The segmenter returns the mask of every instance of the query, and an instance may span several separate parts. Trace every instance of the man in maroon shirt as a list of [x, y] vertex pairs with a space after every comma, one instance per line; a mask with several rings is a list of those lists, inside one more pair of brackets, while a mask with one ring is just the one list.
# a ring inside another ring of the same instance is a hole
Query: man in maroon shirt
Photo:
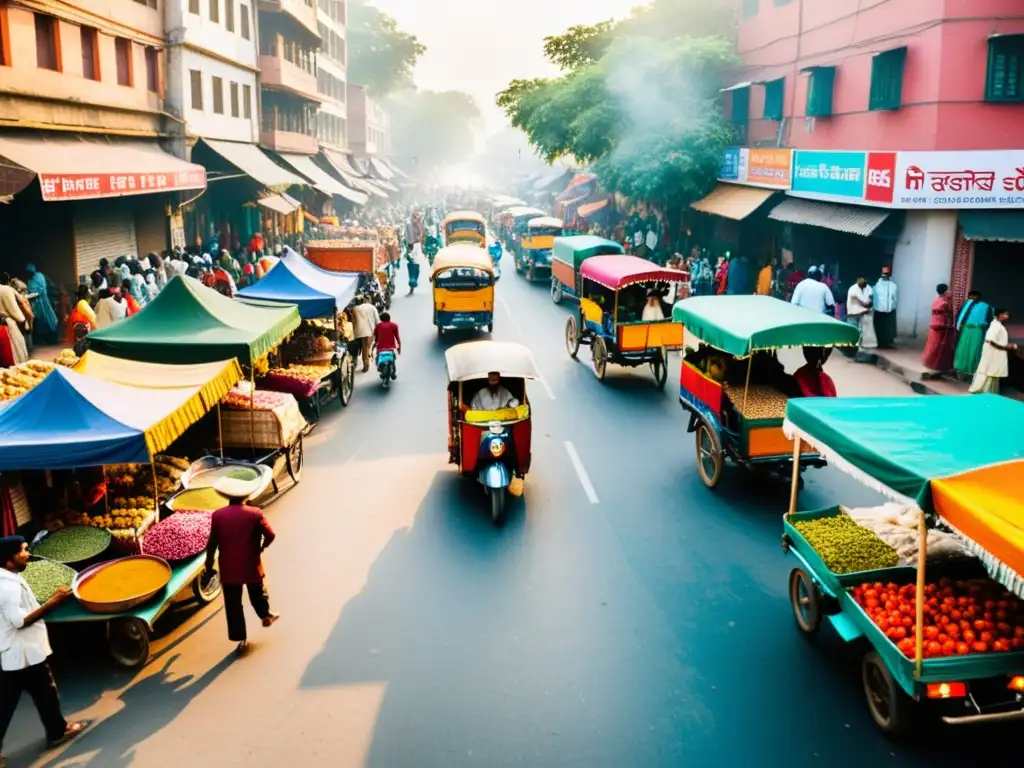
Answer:
[[[389, 351], [395, 352], [400, 355], [401, 353], [401, 342], [399, 330], [399, 326], [391, 320], [391, 315], [387, 312], [383, 312], [380, 317], [381, 321], [376, 327], [374, 334], [374, 344], [378, 354], [382, 352]], [[396, 365], [394, 370], [398, 370]]]
[[270, 611], [269, 597], [264, 582], [265, 574], [260, 555], [276, 538], [261, 509], [244, 505], [255, 491], [255, 484], [225, 477], [215, 485], [215, 489], [229, 499], [229, 505], [213, 513], [211, 533], [206, 555], [206, 572], [213, 572], [215, 557], [219, 548], [219, 568], [224, 597], [229, 639], [238, 643], [237, 651], [241, 655], [248, 650], [246, 626], [242, 603], [243, 586], [247, 590], [250, 603], [266, 628], [280, 617]]

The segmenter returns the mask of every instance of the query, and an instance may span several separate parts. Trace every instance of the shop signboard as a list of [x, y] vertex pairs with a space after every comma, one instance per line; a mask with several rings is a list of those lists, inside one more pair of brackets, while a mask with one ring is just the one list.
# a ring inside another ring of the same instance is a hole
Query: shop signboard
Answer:
[[794, 153], [791, 189], [792, 193], [797, 196], [815, 199], [836, 200], [843, 202], [856, 202], [863, 199], [865, 190], [865, 178], [866, 152], [834, 151], [808, 151], [798, 150]]
[[750, 185], [767, 187], [777, 189], [789, 189], [791, 184], [791, 171], [793, 151], [789, 149], [773, 148], [750, 148], [748, 154], [746, 181]]
[[43, 199], [47, 201], [79, 200], [197, 189], [206, 188], [206, 170], [200, 167], [188, 170], [169, 173], [39, 173], [39, 180]]
[[729, 147], [724, 150], [721, 166], [719, 173], [719, 180], [729, 182], [746, 182], [746, 159], [748, 150], [744, 148], [734, 147]]
[[877, 201], [883, 204], [898, 208], [914, 209], [1017, 208], [1024, 207], [1024, 150], [1002, 151], [933, 151], [888, 153], [895, 154], [894, 180], [891, 197]]

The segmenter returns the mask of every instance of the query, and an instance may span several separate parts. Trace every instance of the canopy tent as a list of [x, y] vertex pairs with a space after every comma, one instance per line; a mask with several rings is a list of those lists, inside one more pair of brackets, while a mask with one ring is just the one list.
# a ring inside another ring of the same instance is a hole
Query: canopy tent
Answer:
[[673, 319], [683, 324], [688, 332], [708, 345], [737, 357], [746, 357], [759, 350], [812, 346], [853, 346], [859, 342], [859, 328], [771, 296], [704, 296], [687, 298], [677, 303], [673, 309]]
[[256, 307], [232, 300], [190, 278], [177, 276], [140, 313], [108, 327], [88, 334], [90, 349], [110, 356], [154, 363], [187, 364], [205, 363], [235, 357], [244, 365], [250, 365], [277, 345], [300, 324], [298, 307]]
[[240, 291], [239, 296], [243, 301], [254, 300], [284, 304], [296, 304], [301, 317], [305, 319], [332, 316], [346, 307], [353, 299], [358, 287], [359, 275], [323, 271], [290, 249], [286, 256], [259, 282]]
[[661, 267], [650, 261], [629, 255], [601, 255], [585, 260], [580, 267], [580, 276], [612, 290], [617, 290], [628, 285], [655, 282], [680, 282], [685, 280], [687, 276], [685, 272]]
[[[171, 367], [161, 366], [166, 380], [162, 386], [150, 387], [131, 386], [57, 367], [39, 384], [20, 397], [0, 407], [0, 470], [56, 470], [124, 463], [148, 463], [204, 415], [216, 401], [209, 403], [208, 398], [230, 378], [241, 373], [235, 361], [222, 361], [208, 367], [215, 379], [195, 384], [197, 373], [194, 369], [178, 378]], [[128, 372], [124, 376], [148, 378], [153, 375]], [[105, 368], [105, 364], [94, 360], [85, 367]]]
[[604, 209], [608, 204], [610, 198], [603, 198], [603, 199], [590, 203], [584, 204], [579, 207], [577, 212], [580, 217], [585, 219], [595, 215], [597, 213]]
[[1024, 597], [1024, 491], [1020, 490], [1024, 472], [1024, 404], [995, 395], [884, 398], [801, 398], [788, 401], [785, 428], [790, 437], [797, 436], [817, 449], [828, 462], [897, 501], [936, 514], [956, 531], [982, 560], [994, 578]]

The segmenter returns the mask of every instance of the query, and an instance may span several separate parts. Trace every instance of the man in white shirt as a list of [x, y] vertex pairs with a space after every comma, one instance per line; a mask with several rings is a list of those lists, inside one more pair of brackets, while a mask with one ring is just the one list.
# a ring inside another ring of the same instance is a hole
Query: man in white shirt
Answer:
[[875, 330], [879, 348], [890, 349], [894, 347], [897, 327], [896, 320], [897, 299], [898, 293], [896, 283], [892, 281], [892, 267], [882, 267], [881, 277], [874, 287], [874, 304], [873, 309]]
[[[77, 736], [88, 726], [86, 721], [68, 723], [62, 715], [57, 688], [47, 660], [51, 653], [46, 627], [42, 619], [71, 594], [70, 588], [62, 587], [41, 607], [21, 574], [29, 562], [29, 552], [25, 539], [19, 536], [0, 538], [0, 603], [0, 716], [0, 748], [23, 692], [27, 691], [32, 698], [44, 725], [48, 744], [54, 746]], [[6, 763], [0, 756], [0, 768]]]
[[96, 329], [102, 329], [110, 326], [127, 315], [127, 304], [120, 294], [114, 295], [108, 288], [100, 292], [100, 298], [95, 308], [96, 320]]
[[850, 287], [847, 297], [847, 318], [849, 323], [858, 327], [860, 331], [859, 350], [869, 350], [877, 348], [877, 339], [874, 329], [872, 308], [873, 304], [873, 290], [864, 277], [858, 277], [856, 283]]
[[822, 275], [818, 267], [812, 266], [807, 272], [807, 277], [796, 286], [791, 301], [794, 305], [804, 307], [817, 313], [824, 314], [828, 313], [829, 308], [834, 308], [835, 302], [830, 288], [822, 282]]
[[355, 339], [360, 343], [363, 366], [363, 373], [369, 370], [370, 355], [375, 330], [380, 321], [379, 313], [374, 305], [364, 297], [359, 300], [353, 311], [353, 330]]
[[472, 399], [469, 410], [492, 411], [518, 407], [519, 403], [501, 383], [500, 373], [491, 371], [488, 375], [488, 385], [477, 392]]

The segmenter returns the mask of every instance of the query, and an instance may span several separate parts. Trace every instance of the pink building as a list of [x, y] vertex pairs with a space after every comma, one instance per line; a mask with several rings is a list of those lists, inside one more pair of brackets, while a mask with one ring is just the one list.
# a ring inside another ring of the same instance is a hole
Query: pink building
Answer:
[[[743, 63], [725, 97], [726, 112], [736, 125], [740, 148], [731, 150], [723, 165], [722, 182], [784, 192], [786, 197], [767, 217], [783, 225], [778, 240], [792, 258], [800, 242], [813, 243], [811, 261], [834, 249], [848, 254], [840, 278], [845, 285], [864, 270], [873, 278], [880, 263], [891, 263], [901, 291], [897, 318], [902, 336], [924, 336], [937, 283], [951, 283], [959, 300], [973, 284], [993, 303], [1007, 305], [1024, 319], [1024, 245], [1024, 30], [1024, 8], [1020, 0], [737, 0], [738, 53]], [[846, 228], [834, 245], [827, 232], [838, 213]]]

